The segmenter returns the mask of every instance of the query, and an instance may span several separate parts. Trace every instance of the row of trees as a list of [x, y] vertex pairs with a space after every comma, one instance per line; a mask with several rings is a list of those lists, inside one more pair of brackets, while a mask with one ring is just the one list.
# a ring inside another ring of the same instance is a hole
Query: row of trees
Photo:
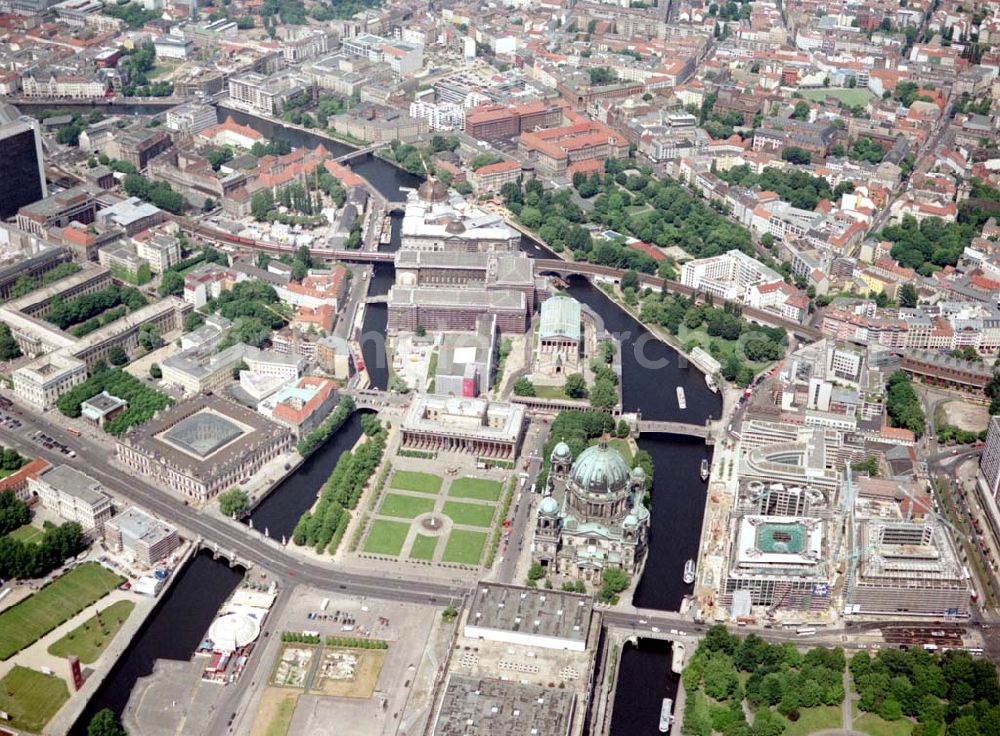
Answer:
[[328, 636], [325, 640], [325, 644], [330, 647], [347, 648], [356, 648], [376, 650], [387, 650], [389, 646], [388, 642], [381, 640]]
[[313, 546], [318, 553], [325, 551], [334, 554], [350, 520], [350, 510], [354, 509], [368, 481], [373, 477], [385, 447], [387, 432], [375, 417], [369, 418], [367, 414], [363, 421], [363, 427], [368, 439], [354, 450], [342, 453], [333, 471], [321, 490], [319, 500], [313, 509], [304, 513], [293, 531], [293, 542], [300, 546], [306, 545]]
[[893, 426], [905, 428], [911, 430], [917, 438], [921, 437], [925, 428], [925, 418], [922, 406], [913, 386], [911, 378], [905, 371], [898, 370], [889, 376], [887, 383], [888, 391], [886, 402], [887, 413], [892, 422]]
[[71, 261], [59, 265], [44, 274], [40, 279], [27, 275], [23, 275], [17, 279], [11, 289], [10, 295], [12, 299], [19, 298], [39, 288], [76, 273], [81, 269], [80, 265], [75, 262]]
[[334, 410], [325, 418], [323, 422], [300, 439], [297, 446], [297, 450], [301, 456], [306, 457], [327, 440], [332, 433], [338, 429], [354, 410], [354, 400], [349, 396], [343, 396]]
[[174, 401], [167, 396], [150, 388], [138, 379], [119, 369], [112, 369], [99, 365], [88, 380], [59, 397], [55, 405], [63, 415], [73, 418], [80, 416], [83, 402], [104, 391], [127, 401], [128, 406], [126, 410], [105, 422], [104, 431], [116, 436], [123, 434], [129, 427], [147, 421], [157, 412], [171, 405]]
[[146, 305], [146, 299], [137, 289], [111, 284], [106, 288], [65, 301], [59, 294], [51, 300], [49, 309], [44, 318], [62, 329], [83, 322], [120, 304], [126, 306], [130, 311], [134, 311]]
[[76, 556], [86, 547], [80, 525], [75, 522], [68, 522], [58, 526], [49, 526], [40, 542], [21, 542], [9, 536], [0, 537], [0, 578], [38, 578], [57, 568], [66, 560]]
[[302, 632], [297, 632], [283, 631], [281, 634], [281, 641], [295, 643], [320, 644], [321, 640], [320, 636], [317, 634], [309, 634]]
[[82, 337], [94, 331], [123, 317], [127, 312], [127, 308], [123, 305], [119, 305], [85, 321], [73, 327], [69, 332], [75, 337]]

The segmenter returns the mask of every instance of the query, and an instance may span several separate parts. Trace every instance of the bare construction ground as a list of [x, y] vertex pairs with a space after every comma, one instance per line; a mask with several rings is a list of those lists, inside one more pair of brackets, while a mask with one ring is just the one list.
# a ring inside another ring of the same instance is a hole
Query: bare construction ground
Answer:
[[989, 417], [988, 407], [981, 405], [967, 403], [959, 400], [951, 400], [942, 405], [946, 423], [957, 427], [962, 430], [979, 432], [987, 428]]

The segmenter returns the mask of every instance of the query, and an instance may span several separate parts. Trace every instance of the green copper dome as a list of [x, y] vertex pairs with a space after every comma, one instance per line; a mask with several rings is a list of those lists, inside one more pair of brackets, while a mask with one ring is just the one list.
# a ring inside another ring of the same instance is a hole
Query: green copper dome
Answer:
[[592, 493], [612, 493], [626, 489], [630, 471], [626, 462], [618, 451], [602, 443], [587, 448], [579, 456], [574, 463], [570, 472], [571, 481], [580, 489]]
[[539, 506], [539, 511], [543, 514], [554, 515], [558, 513], [559, 509], [559, 504], [557, 500], [551, 496], [546, 496], [541, 502]]

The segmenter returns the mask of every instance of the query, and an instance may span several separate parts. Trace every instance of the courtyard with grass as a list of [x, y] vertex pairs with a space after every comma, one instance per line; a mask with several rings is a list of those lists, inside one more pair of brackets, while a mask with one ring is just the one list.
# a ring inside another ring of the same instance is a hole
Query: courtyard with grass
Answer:
[[467, 526], [484, 527], [489, 527], [493, 518], [494, 510], [491, 505], [467, 503], [452, 501], [448, 501], [443, 505], [442, 513], [452, 519], [455, 524]]
[[411, 519], [434, 510], [435, 500], [431, 498], [389, 493], [384, 498], [378, 511], [379, 515]]
[[6, 724], [31, 733], [41, 733], [48, 722], [69, 698], [69, 690], [64, 680], [24, 667], [17, 665], [0, 680], [0, 711], [7, 713], [10, 719]]
[[437, 548], [439, 538], [425, 535], [418, 534], [413, 541], [409, 554], [409, 559], [423, 560], [428, 561], [432, 560]]
[[54, 656], [67, 658], [74, 655], [84, 664], [90, 664], [96, 661], [111, 642], [134, 609], [135, 604], [128, 600], [121, 600], [112, 604], [49, 646], [48, 653]]
[[448, 490], [448, 495], [457, 498], [465, 498], [486, 501], [495, 501], [499, 499], [502, 488], [502, 483], [494, 480], [464, 477], [453, 480]]
[[487, 537], [487, 533], [457, 529], [453, 529], [450, 534], [442, 558], [442, 562], [457, 563], [471, 565], [476, 565], [480, 562]]
[[389, 521], [377, 518], [372, 524], [363, 548], [365, 552], [383, 555], [398, 556], [401, 552], [410, 527], [409, 523]]
[[801, 93], [804, 98], [815, 101], [822, 101], [828, 97], [832, 97], [847, 105], [852, 106], [864, 105], [871, 99], [872, 95], [867, 89], [849, 88], [836, 88], [830, 89], [826, 88], [822, 89], [806, 91]]
[[0, 660], [7, 659], [101, 598], [124, 582], [123, 578], [96, 563], [87, 563], [77, 567], [22, 601], [0, 613]]
[[8, 536], [17, 541], [24, 543], [37, 543], [41, 541], [45, 534], [44, 530], [36, 526], [30, 524], [26, 524], [10, 532]]
[[430, 473], [402, 470], [396, 470], [391, 478], [390, 487], [394, 489], [431, 494], [439, 494], [443, 482], [441, 477]]

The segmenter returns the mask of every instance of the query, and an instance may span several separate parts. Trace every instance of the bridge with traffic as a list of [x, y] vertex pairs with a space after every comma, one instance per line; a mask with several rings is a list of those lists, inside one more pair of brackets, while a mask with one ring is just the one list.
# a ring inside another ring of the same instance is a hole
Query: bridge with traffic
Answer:
[[716, 423], [708, 422], [704, 425], [679, 422], [645, 420], [639, 419], [636, 424], [636, 429], [639, 434], [662, 433], [685, 435], [704, 438], [707, 442], [711, 443], [717, 430]]

